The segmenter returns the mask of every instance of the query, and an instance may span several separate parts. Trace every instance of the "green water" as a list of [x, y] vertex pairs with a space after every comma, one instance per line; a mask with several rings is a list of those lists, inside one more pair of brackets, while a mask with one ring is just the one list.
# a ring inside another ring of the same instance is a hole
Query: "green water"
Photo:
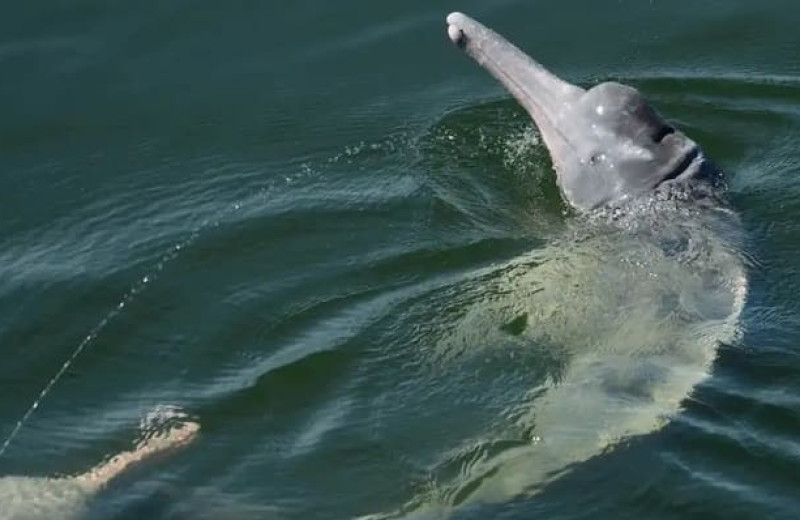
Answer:
[[[457, 511], [454, 518], [638, 519], [797, 518], [800, 514], [800, 187], [800, 37], [800, 4], [793, 1], [548, 1], [454, 2], [281, 1], [224, 3], [204, 1], [121, 2], [77, 0], [70, 2], [6, 2], [0, 9], [0, 438], [11, 441], [0, 457], [0, 475], [56, 476], [81, 473], [132, 443], [140, 418], [159, 405], [181, 406], [202, 425], [202, 434], [189, 448], [135, 468], [95, 498], [90, 518], [338, 519], [394, 510], [460, 471], [454, 453], [496, 426], [521, 394], [541, 384], [548, 357], [495, 350], [432, 363], [435, 334], [481, 296], [480, 273], [547, 244], [573, 219], [561, 201], [547, 157], [526, 116], [500, 87], [452, 47], [445, 34], [444, 16], [461, 9], [497, 29], [560, 75], [584, 86], [609, 78], [634, 85], [724, 167], [745, 230], [749, 293], [737, 340], [721, 345], [710, 374], [665, 426], [581, 462], [535, 495]], [[496, 324], [513, 333], [525, 323]], [[37, 409], [25, 416], [51, 381]], [[459, 300], [468, 284], [473, 300]]]

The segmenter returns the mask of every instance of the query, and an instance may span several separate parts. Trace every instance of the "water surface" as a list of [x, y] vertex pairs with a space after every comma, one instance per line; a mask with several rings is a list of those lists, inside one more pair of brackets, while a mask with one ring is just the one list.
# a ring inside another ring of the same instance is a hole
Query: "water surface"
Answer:
[[[0, 7], [0, 437], [15, 435], [0, 459], [0, 475], [52, 476], [80, 473], [132, 443], [139, 419], [160, 404], [180, 406], [202, 423], [202, 437], [181, 453], [141, 466], [100, 495], [90, 514], [98, 518], [342, 518], [391, 510], [460, 473], [469, 462], [454, 456], [509, 418], [507, 412], [559, 362], [539, 349], [488, 348], [479, 331], [456, 356], [432, 355], [441, 333], [493, 290], [481, 277], [518, 257], [545, 249], [575, 222], [558, 195], [546, 153], [525, 115], [494, 82], [453, 48], [445, 36], [444, 15], [460, 9], [491, 25], [566, 78], [585, 86], [610, 78], [635, 85], [667, 116], [701, 144], [728, 173], [732, 201], [744, 225], [749, 289], [737, 339], [722, 344], [708, 376], [666, 426], [585, 461], [535, 495], [456, 513], [465, 518], [796, 518], [800, 505], [800, 315], [798, 141], [800, 134], [800, 59], [797, 52], [800, 4], [786, 1], [672, 1], [450, 2], [283, 1], [225, 4], [203, 1], [125, 3], [84, 0], [75, 2], [18, 2]], [[17, 431], [17, 423], [76, 351], [78, 355]]]

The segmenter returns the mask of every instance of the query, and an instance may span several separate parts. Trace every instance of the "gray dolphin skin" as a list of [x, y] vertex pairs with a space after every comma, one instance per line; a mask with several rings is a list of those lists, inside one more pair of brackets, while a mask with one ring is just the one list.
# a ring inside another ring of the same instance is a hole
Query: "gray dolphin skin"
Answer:
[[468, 16], [457, 12], [447, 16], [448, 34], [451, 40], [501, 83], [531, 115], [551, 155], [560, 188], [567, 201], [578, 210], [590, 210], [603, 206], [617, 205], [666, 184], [712, 178], [714, 170], [696, 143], [664, 121], [635, 88], [612, 82], [605, 82], [586, 90], [560, 79], [501, 36]]

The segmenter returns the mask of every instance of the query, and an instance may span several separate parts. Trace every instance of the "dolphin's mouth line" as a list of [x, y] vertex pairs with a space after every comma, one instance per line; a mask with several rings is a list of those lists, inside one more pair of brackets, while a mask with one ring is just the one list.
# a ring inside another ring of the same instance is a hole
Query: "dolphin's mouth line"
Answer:
[[701, 157], [701, 152], [699, 148], [695, 148], [688, 151], [677, 163], [677, 167], [672, 170], [669, 175], [665, 176], [661, 181], [659, 185], [669, 181], [676, 180], [684, 174], [690, 169], [690, 165], [699, 158]]

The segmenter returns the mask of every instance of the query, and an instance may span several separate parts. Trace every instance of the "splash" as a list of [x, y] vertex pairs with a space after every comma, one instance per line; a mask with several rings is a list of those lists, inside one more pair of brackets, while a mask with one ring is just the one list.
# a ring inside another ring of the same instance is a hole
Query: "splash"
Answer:
[[405, 135], [397, 135], [381, 141], [358, 143], [323, 159], [304, 162], [297, 166], [295, 173], [279, 178], [269, 179], [256, 192], [230, 203], [199, 223], [182, 238], [167, 248], [141, 277], [135, 281], [98, 323], [94, 325], [78, 344], [74, 348], [52, 377], [44, 385], [32, 403], [15, 424], [0, 446], [0, 459], [4, 456], [10, 446], [43, 402], [86, 349], [92, 346], [98, 338], [139, 296], [156, 283], [167, 267], [175, 261], [185, 250], [190, 248], [202, 237], [234, 217], [264, 205], [279, 190], [285, 187], [311, 182], [320, 177], [330, 168], [338, 164], [351, 162], [357, 158], [367, 155], [384, 155], [394, 153], [406, 140]]

